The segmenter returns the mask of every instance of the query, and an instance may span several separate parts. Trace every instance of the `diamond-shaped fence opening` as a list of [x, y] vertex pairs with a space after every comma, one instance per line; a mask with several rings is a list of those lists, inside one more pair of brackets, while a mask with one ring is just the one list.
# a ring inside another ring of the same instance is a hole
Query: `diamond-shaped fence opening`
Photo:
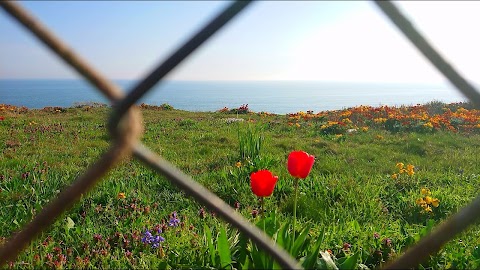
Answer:
[[[264, 233], [244, 218], [218, 197], [140, 143], [139, 139], [142, 132], [141, 116], [133, 105], [158, 82], [216, 32], [250, 4], [250, 1], [238, 1], [233, 3], [212, 20], [136, 86], [125, 96], [118, 87], [90, 66], [38, 21], [14, 2], [2, 1], [0, 5], [8, 13], [92, 84], [110, 100], [114, 109], [109, 121], [109, 130], [113, 138], [110, 148], [106, 153], [70, 186], [60, 193], [56, 199], [42, 209], [36, 217], [19, 232], [13, 235], [0, 249], [0, 266], [15, 258], [35, 237], [50, 225], [85, 193], [96, 185], [106, 173], [125, 157], [132, 155], [168, 179], [188, 194], [217, 213], [224, 219], [243, 233], [274, 258], [284, 268], [292, 269], [301, 267], [286, 251], [280, 248]], [[480, 195], [472, 203], [453, 215], [430, 234], [422, 239], [414, 246], [410, 248], [399, 258], [386, 267], [393, 269], [415, 267], [430, 255], [440, 250], [443, 245], [476, 221], [480, 212]], [[462, 93], [474, 104], [476, 108], [480, 108], [480, 94], [454, 69], [444, 59], [412, 25], [398, 9], [390, 1], [377, 1], [377, 5], [431, 63]]]

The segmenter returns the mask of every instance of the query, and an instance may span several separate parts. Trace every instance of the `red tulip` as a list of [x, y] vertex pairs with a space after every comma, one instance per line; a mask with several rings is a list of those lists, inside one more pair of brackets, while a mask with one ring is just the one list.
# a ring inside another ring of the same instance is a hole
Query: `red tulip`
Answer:
[[303, 151], [294, 151], [289, 154], [288, 159], [288, 163], [287, 165], [289, 173], [294, 177], [299, 178], [306, 178], [310, 172], [315, 160], [315, 157]]
[[278, 176], [274, 176], [270, 171], [266, 170], [261, 170], [251, 174], [250, 178], [251, 182], [251, 186], [252, 192], [256, 195], [260, 197], [266, 197], [270, 196], [273, 192], [276, 183], [278, 179]]

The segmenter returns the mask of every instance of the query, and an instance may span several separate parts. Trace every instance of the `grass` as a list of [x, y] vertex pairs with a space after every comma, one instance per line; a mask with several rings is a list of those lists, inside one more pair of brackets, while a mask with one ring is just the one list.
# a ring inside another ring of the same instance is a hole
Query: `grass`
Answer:
[[[365, 122], [369, 129], [357, 127], [355, 132], [348, 132], [339, 125], [325, 124], [328, 119], [294, 115], [208, 113], [179, 111], [169, 107], [142, 106], [145, 128], [144, 143], [232, 205], [239, 201], [239, 212], [253, 222], [258, 222], [260, 217], [252, 217], [252, 211], [259, 208], [259, 200], [250, 192], [249, 173], [265, 167], [280, 177], [274, 192], [264, 203], [268, 213], [275, 213], [279, 220], [290, 221], [293, 213], [293, 181], [286, 168], [286, 160], [290, 151], [301, 149], [315, 156], [316, 161], [308, 178], [300, 181], [297, 224], [311, 224], [310, 234], [314, 239], [323, 231], [321, 250], [329, 250], [337, 262], [354, 254], [361, 254], [357, 262], [370, 268], [377, 268], [400, 254], [434, 226], [470, 202], [477, 195], [480, 182], [479, 152], [480, 140], [479, 129], [462, 129], [458, 132], [438, 129], [425, 131], [425, 125], [416, 130], [388, 130], [388, 125], [379, 124], [382, 120]], [[104, 180], [36, 240], [9, 266], [17, 268], [169, 268], [203, 268], [216, 267], [204, 228], [209, 227], [213, 236], [222, 235], [223, 221], [180, 191], [163, 177], [134, 160], [127, 160], [108, 173]], [[105, 124], [110, 111], [109, 107], [84, 105], [71, 108], [40, 110], [2, 110], [0, 114], [3, 118], [0, 125], [0, 243], [24, 225], [64, 188], [87, 169], [108, 147], [110, 141]], [[426, 268], [472, 268], [480, 266], [479, 227], [474, 226], [451, 241], [438, 253], [421, 265]], [[439, 199], [440, 205], [427, 214], [416, 202], [423, 187], [429, 188], [433, 196]], [[154, 248], [141, 242], [145, 229], [152, 230], [160, 228], [165, 239], [160, 248]], [[232, 252], [232, 266], [237, 267], [238, 234], [230, 226], [225, 232]], [[390, 177], [399, 170], [394, 166], [399, 162], [415, 165], [415, 175], [403, 174], [395, 180]], [[182, 224], [177, 227], [167, 226], [175, 210]], [[245, 121], [225, 121], [226, 118], [239, 118]], [[442, 112], [440, 105], [435, 103], [435, 112]], [[124, 193], [126, 198], [118, 198], [118, 193]], [[222, 253], [222, 267], [227, 255]]]

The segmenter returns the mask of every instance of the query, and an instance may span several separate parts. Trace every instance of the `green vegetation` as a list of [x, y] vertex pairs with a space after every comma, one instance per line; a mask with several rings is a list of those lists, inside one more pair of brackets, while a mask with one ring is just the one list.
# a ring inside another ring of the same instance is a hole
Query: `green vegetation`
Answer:
[[[477, 195], [480, 182], [480, 123], [478, 111], [465, 109], [458, 106], [432, 103], [432, 113], [426, 115], [414, 108], [416, 123], [399, 115], [400, 111], [388, 109], [384, 117], [374, 116], [370, 120], [355, 116], [356, 109], [332, 112], [338, 119], [325, 112], [317, 115], [301, 113], [289, 115], [274, 115], [266, 113], [232, 113], [228, 110], [208, 113], [179, 111], [169, 106], [141, 106], [145, 125], [144, 143], [223, 199], [243, 215], [272, 236], [306, 266], [319, 268], [334, 267], [345, 268], [360, 267], [377, 268], [395, 258], [448, 216], [467, 204]], [[273, 262], [233, 228], [179, 190], [164, 178], [135, 160], [125, 160], [109, 173], [105, 179], [36, 240], [10, 266], [17, 268], [230, 268], [275, 267]], [[70, 108], [48, 108], [41, 110], [30, 110], [0, 105], [0, 244], [24, 225], [64, 188], [87, 169], [109, 147], [110, 139], [105, 125], [111, 109], [97, 104], [83, 105]], [[479, 227], [474, 226], [451, 241], [438, 253], [421, 265], [426, 268], [480, 268]], [[290, 176], [286, 166], [288, 154], [294, 150], [303, 150], [315, 156], [316, 160], [308, 177], [299, 181], [296, 238], [304, 241], [291, 240], [294, 197], [294, 179]], [[272, 196], [265, 198], [265, 220], [259, 214], [260, 202], [250, 189], [250, 173], [266, 168], [279, 177]], [[403, 170], [398, 163], [415, 166]]]

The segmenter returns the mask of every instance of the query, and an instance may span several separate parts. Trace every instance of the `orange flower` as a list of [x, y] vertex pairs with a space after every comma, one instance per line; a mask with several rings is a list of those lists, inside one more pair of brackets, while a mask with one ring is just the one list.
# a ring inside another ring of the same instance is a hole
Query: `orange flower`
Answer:
[[118, 192], [117, 198], [120, 199], [125, 199], [126, 197], [125, 193], [121, 192], [119, 194]]

